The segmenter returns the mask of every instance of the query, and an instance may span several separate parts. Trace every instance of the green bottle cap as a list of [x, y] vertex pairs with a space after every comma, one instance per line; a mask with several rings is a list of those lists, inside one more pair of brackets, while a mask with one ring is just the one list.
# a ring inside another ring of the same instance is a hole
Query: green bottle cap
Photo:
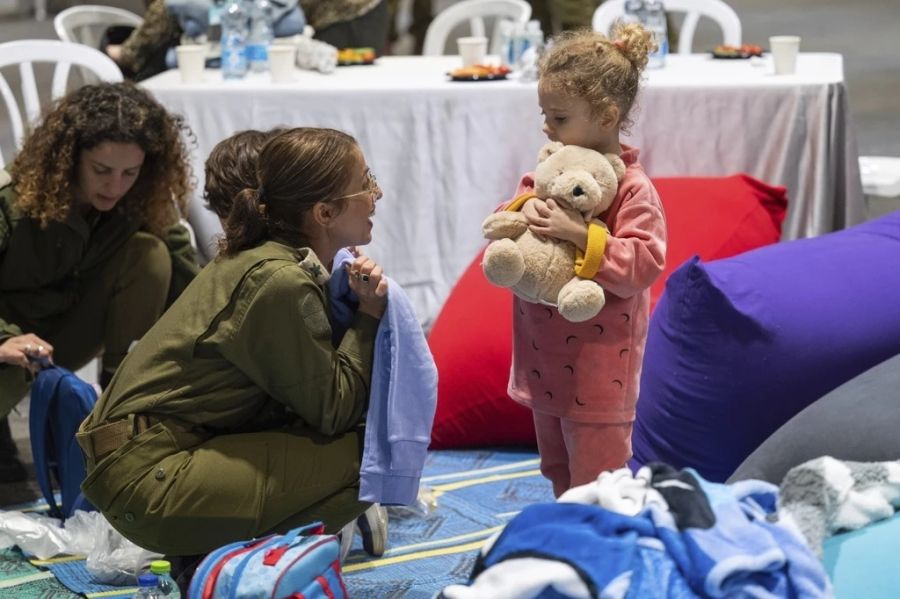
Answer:
[[157, 575], [164, 574], [169, 574], [171, 571], [171, 565], [169, 561], [165, 560], [156, 560], [151, 562], [150, 567], [150, 572]]

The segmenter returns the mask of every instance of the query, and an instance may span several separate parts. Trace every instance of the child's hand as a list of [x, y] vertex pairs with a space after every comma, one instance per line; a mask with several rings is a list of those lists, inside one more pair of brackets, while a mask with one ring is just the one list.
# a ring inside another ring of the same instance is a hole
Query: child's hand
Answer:
[[[537, 224], [543, 218], [538, 210], [538, 205], [545, 206], [545, 202], [543, 200], [536, 198], [531, 198], [522, 207], [521, 212], [526, 218], [529, 224]], [[541, 240], [548, 239], [543, 235], [535, 233], [536, 237]]]
[[588, 228], [581, 213], [575, 210], [564, 206], [550, 198], [543, 202], [532, 205], [538, 216], [533, 218], [527, 215], [530, 223], [530, 230], [537, 235], [551, 237], [557, 239], [571, 242], [581, 249], [585, 250], [587, 243], [587, 234]]

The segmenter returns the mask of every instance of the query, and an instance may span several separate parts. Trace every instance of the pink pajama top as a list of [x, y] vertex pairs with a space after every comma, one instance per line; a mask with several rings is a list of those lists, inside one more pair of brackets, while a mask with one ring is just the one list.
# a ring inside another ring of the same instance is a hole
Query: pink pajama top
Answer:
[[[512, 399], [542, 413], [581, 422], [613, 423], [634, 421], [641, 368], [648, 328], [651, 285], [664, 269], [667, 234], [665, 216], [659, 196], [637, 159], [639, 150], [623, 146], [622, 158], [626, 166], [626, 172], [614, 201], [608, 211], [600, 216], [609, 229], [599, 268], [593, 278], [605, 291], [606, 303], [597, 316], [585, 322], [573, 323], [564, 319], [555, 308], [514, 298], [513, 329], [513, 356], [508, 392]], [[533, 174], [523, 176], [516, 196], [533, 189]]]

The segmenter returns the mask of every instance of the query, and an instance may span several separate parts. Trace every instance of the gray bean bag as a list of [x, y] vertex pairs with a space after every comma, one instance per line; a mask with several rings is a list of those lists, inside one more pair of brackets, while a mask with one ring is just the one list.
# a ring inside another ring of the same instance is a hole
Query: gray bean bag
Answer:
[[875, 462], [900, 459], [900, 362], [899, 354], [850, 380], [813, 403], [785, 423], [740, 464], [727, 482], [749, 479], [760, 479], [779, 485], [789, 469], [811, 459], [826, 455], [841, 460]]

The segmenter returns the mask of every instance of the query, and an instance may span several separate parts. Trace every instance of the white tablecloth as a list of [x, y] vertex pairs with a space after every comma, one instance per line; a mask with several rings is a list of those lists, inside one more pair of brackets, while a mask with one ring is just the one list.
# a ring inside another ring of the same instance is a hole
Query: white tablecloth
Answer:
[[[203, 184], [203, 161], [215, 144], [240, 129], [282, 126], [328, 126], [348, 131], [358, 139], [385, 193], [377, 208], [373, 243], [366, 249], [410, 295], [423, 322], [433, 319], [463, 269], [483, 245], [480, 222], [499, 203], [510, 196], [520, 175], [534, 167], [537, 151], [544, 142], [535, 84], [515, 81], [450, 82], [444, 73], [459, 65], [457, 57], [384, 57], [374, 66], [344, 67], [329, 75], [298, 70], [292, 83], [271, 84], [267, 75], [252, 75], [241, 81], [222, 81], [219, 71], [207, 71], [204, 83], [183, 85], [176, 70], [163, 73], [143, 83], [168, 108], [183, 115], [197, 138], [192, 160], [199, 190]], [[706, 56], [670, 56], [666, 68], [647, 72], [646, 87], [635, 108], [633, 133], [623, 141], [641, 149], [641, 160], [651, 176], [724, 175], [743, 171], [771, 183], [788, 186], [790, 203], [784, 238], [812, 236], [863, 221], [864, 206], [855, 145], [848, 116], [841, 55], [832, 54], [800, 54], [797, 75], [774, 77], [769, 61], [714, 60]], [[190, 217], [205, 252], [211, 253], [209, 240], [220, 232], [217, 219], [203, 208], [198, 192]]]

